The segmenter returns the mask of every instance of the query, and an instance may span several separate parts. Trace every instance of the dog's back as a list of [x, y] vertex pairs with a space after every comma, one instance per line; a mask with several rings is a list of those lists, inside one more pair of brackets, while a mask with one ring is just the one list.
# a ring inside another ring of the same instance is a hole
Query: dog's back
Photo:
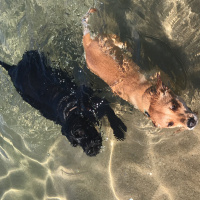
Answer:
[[22, 60], [16, 65], [11, 66], [5, 63], [1, 62], [0, 63], [8, 72], [15, 87], [24, 100], [37, 109], [47, 118], [54, 121], [62, 126], [62, 134], [65, 135], [73, 146], [80, 145], [86, 153], [87, 155], [92, 156], [96, 155], [100, 151], [102, 144], [101, 134], [97, 131], [95, 127], [99, 119], [105, 115], [107, 115], [108, 119], [116, 137], [120, 139], [124, 138], [123, 130], [127, 130], [125, 126], [115, 114], [106, 101], [98, 97], [93, 96], [92, 90], [84, 86], [77, 87], [70, 78], [67, 73], [65, 73], [60, 70], [51, 68], [48, 64], [48, 62], [44, 54], [37, 51], [29, 51], [24, 54]]
[[26, 101], [41, 112], [44, 116], [52, 120], [56, 121], [55, 114], [56, 116], [55, 110], [57, 108], [53, 109], [53, 103], [58, 103], [54, 101], [56, 97], [61, 94], [66, 95], [66, 93], [69, 95], [74, 92], [77, 88], [75, 84], [71, 80], [68, 75], [60, 70], [52, 69], [48, 64], [48, 60], [44, 54], [34, 50], [33, 51], [29, 51], [24, 54], [22, 60], [16, 65], [9, 66], [5, 63], [1, 62], [0, 64], [7, 70], [15, 87], [25, 101]]
[[[147, 80], [136, 64], [132, 60], [127, 58], [123, 51], [119, 47], [120, 43], [110, 36], [104, 36], [97, 35], [95, 39], [91, 39], [88, 21], [90, 14], [96, 11], [96, 9], [91, 8], [82, 19], [83, 29], [83, 45], [85, 52], [86, 61], [88, 68], [102, 79], [111, 87], [112, 91], [123, 99], [134, 105], [134, 107], [146, 114], [152, 121], [154, 125], [162, 128], [175, 127], [183, 127], [190, 130], [194, 128], [198, 121], [196, 114], [189, 109], [184, 102], [162, 83], [159, 72], [157, 75], [157, 80]], [[116, 50], [121, 57], [121, 61], [118, 61], [113, 54]], [[106, 46], [106, 41], [108, 41]]]

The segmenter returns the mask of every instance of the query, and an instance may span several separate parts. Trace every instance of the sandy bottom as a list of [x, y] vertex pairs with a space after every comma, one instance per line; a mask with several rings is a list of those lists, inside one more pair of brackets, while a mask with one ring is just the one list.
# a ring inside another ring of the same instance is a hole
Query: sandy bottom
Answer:
[[[128, 127], [125, 141], [117, 141], [108, 125], [107, 119], [102, 119], [103, 145], [102, 152], [97, 156], [93, 158], [88, 157], [83, 153], [81, 148], [75, 148], [70, 145], [66, 138], [59, 133], [60, 127], [45, 119], [36, 111], [27, 104], [22, 103], [24, 110], [23, 114], [18, 114], [18, 118], [24, 118], [20, 126], [9, 121], [1, 118], [0, 132], [2, 133], [0, 139], [0, 194], [2, 200], [29, 200], [33, 199], [58, 200], [103, 200], [197, 200], [200, 195], [200, 181], [199, 168], [200, 164], [199, 125], [192, 131], [183, 131], [176, 133], [175, 129], [169, 131], [163, 130], [155, 129], [145, 116], [138, 111], [131, 112], [123, 109], [127, 106], [123, 106], [118, 114]], [[30, 117], [33, 121], [26, 122], [25, 119]], [[37, 123], [44, 124], [43, 130]], [[18, 113], [11, 113], [14, 116]], [[19, 99], [16, 97], [11, 100]], [[39, 139], [38, 143], [34, 142]]]
[[[48, 0], [16, 1], [0, 0], [0, 7], [0, 59], [11, 64], [17, 64], [24, 52], [31, 49], [38, 49], [49, 54], [53, 67], [58, 67], [73, 74], [78, 83], [89, 83], [96, 89], [102, 89], [101, 96], [108, 96], [116, 113], [126, 125], [128, 130], [124, 141], [117, 141], [113, 134], [106, 117], [102, 121], [103, 148], [98, 156], [91, 158], [85, 155], [80, 148], [73, 148], [62, 134], [59, 126], [41, 116], [39, 112], [23, 101], [13, 86], [6, 72], [0, 66], [0, 200], [7, 200], [200, 200], [200, 123], [193, 131], [161, 130], [153, 127], [151, 122], [140, 112], [118, 98], [113, 97], [107, 86], [98, 80], [86, 68], [82, 43], [82, 37], [81, 16], [94, 4], [101, 10], [93, 19], [93, 29], [118, 34], [122, 39], [130, 42], [133, 49], [133, 57], [147, 74], [152, 70], [165, 72], [170, 77], [172, 89], [183, 98], [192, 110], [199, 111], [200, 71], [200, 53], [199, 40], [200, 36], [199, 9], [200, 5], [198, 0], [191, 1], [157, 0], [142, 1], [134, 0], [104, 0], [100, 1], [86, 0]], [[84, 72], [83, 77], [76, 71], [82, 68]]]

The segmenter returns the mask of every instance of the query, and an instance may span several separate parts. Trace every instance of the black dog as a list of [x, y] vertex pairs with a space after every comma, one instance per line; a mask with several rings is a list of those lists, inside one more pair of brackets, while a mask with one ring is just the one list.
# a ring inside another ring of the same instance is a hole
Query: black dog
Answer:
[[93, 96], [92, 91], [90, 88], [83, 86], [78, 87], [72, 82], [67, 73], [57, 69], [53, 69], [48, 65], [48, 61], [43, 53], [36, 51], [29, 51], [24, 54], [22, 60], [16, 65], [11, 66], [3, 62], [0, 63], [8, 72], [15, 87], [24, 100], [40, 111], [42, 115], [49, 119], [54, 121], [62, 126], [62, 132], [68, 139], [73, 146], [80, 145], [88, 156], [94, 156], [99, 153], [102, 143], [102, 139], [101, 135], [94, 126], [98, 124], [98, 119], [102, 118], [106, 114], [116, 137], [119, 139], [124, 139], [124, 131], [126, 131], [126, 127], [120, 119], [116, 116], [106, 100]]

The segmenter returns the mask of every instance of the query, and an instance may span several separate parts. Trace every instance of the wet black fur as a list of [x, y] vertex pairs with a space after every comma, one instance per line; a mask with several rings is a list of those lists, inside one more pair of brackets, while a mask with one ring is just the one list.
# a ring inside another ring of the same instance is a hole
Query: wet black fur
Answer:
[[95, 126], [98, 122], [98, 119], [102, 118], [106, 114], [116, 137], [119, 139], [124, 139], [124, 131], [126, 131], [126, 127], [120, 119], [115, 114], [106, 100], [94, 96], [90, 88], [83, 86], [77, 87], [76, 83], [73, 83], [67, 73], [57, 69], [53, 69], [49, 66], [46, 58], [43, 53], [36, 51], [29, 51], [24, 54], [22, 60], [16, 65], [11, 66], [3, 62], [0, 62], [1, 65], [7, 70], [16, 89], [25, 101], [40, 111], [42, 115], [49, 119], [54, 121], [62, 126], [62, 134], [65, 135], [73, 146], [80, 145], [88, 156], [94, 156], [99, 153], [102, 143], [102, 138], [100, 133], [96, 130]]

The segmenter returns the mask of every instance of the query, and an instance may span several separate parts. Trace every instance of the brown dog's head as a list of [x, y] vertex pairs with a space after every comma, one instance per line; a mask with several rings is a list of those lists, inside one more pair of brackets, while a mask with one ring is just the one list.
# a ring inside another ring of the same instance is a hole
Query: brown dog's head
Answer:
[[190, 130], [194, 128], [198, 122], [196, 114], [193, 113], [190, 108], [188, 108], [184, 101], [179, 97], [178, 97], [169, 89], [163, 84], [161, 80], [159, 75], [158, 74], [157, 80], [157, 84], [155, 88], [152, 87], [148, 92], [149, 95], [150, 93], [150, 102], [149, 108], [147, 114], [149, 116], [156, 127], [164, 128], [183, 127]]

